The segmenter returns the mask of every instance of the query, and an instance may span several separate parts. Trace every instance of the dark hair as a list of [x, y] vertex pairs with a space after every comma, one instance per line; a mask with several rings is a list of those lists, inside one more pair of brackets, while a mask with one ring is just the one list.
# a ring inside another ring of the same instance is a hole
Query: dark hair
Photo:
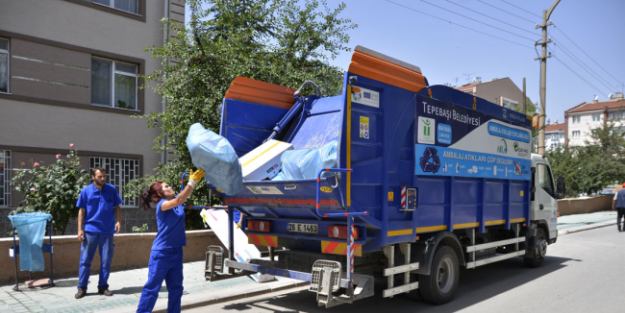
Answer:
[[91, 175], [94, 176], [95, 176], [97, 171], [101, 171], [99, 172], [106, 174], [106, 169], [102, 167], [96, 167], [91, 170]]
[[145, 211], [149, 211], [153, 209], [150, 207], [150, 203], [153, 202], [158, 203], [162, 198], [162, 186], [163, 182], [161, 181], [156, 181], [150, 186], [148, 190], [142, 193], [140, 197], [142, 202], [142, 205]]

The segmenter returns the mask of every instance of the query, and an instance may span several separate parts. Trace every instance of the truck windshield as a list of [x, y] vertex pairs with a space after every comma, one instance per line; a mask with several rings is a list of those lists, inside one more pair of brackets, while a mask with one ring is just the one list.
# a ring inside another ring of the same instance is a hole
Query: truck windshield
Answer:
[[554, 185], [550, 169], [546, 164], [538, 164], [537, 169], [540, 187], [550, 195], [555, 198], [555, 192]]

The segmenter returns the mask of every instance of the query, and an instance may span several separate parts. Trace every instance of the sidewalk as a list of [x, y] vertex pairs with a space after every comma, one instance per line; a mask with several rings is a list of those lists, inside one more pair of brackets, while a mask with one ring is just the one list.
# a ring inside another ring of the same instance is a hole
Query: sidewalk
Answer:
[[[0, 312], [14, 312], [18, 313], [27, 312], [74, 312], [78, 313], [89, 312], [107, 312], [112, 313], [135, 312], [140, 296], [143, 284], [147, 281], [148, 268], [112, 272], [109, 281], [110, 289], [115, 295], [111, 297], [107, 297], [97, 294], [97, 275], [92, 275], [90, 279], [88, 295], [80, 300], [73, 299], [76, 292], [77, 278], [60, 279], [55, 281], [56, 286], [48, 289], [28, 289], [24, 285], [20, 286], [21, 292], [12, 291], [13, 285], [0, 286]], [[241, 277], [210, 283], [204, 279], [204, 261], [184, 263], [184, 293], [182, 298], [183, 310], [214, 303], [249, 297], [284, 289], [307, 285], [302, 282], [285, 278], [280, 278], [273, 282], [259, 284], [247, 277]], [[616, 211], [601, 212], [558, 217], [559, 236], [600, 227], [614, 226], [616, 218]], [[167, 300], [166, 286], [162, 287], [154, 312], [166, 312]]]

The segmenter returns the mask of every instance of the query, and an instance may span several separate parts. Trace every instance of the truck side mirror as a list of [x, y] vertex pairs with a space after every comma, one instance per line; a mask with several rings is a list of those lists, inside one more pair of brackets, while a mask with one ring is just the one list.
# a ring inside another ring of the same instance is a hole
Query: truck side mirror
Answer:
[[560, 199], [564, 198], [565, 196], [566, 191], [565, 184], [565, 179], [563, 176], [559, 176], [557, 179], [557, 194]]

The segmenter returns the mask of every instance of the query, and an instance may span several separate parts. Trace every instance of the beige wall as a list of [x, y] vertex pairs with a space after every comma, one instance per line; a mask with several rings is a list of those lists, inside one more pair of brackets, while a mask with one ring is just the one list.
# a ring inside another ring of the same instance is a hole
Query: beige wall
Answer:
[[[148, 74], [161, 67], [161, 59], [150, 59], [150, 53], [143, 51], [144, 47], [163, 44], [163, 24], [159, 21], [164, 15], [164, 0], [148, 0], [145, 10], [145, 22], [64, 0], [22, 0], [17, 1], [3, 1], [0, 22], [0, 32], [23, 35], [28, 38], [9, 38], [11, 51], [10, 76], [29, 77], [81, 86], [90, 86], [90, 60], [93, 55], [98, 56], [98, 52], [86, 53], [84, 49], [122, 56], [144, 62], [143, 73]], [[0, 147], [17, 147], [67, 149], [69, 143], [74, 143], [79, 150], [143, 156], [142, 168], [144, 173], [150, 173], [160, 160], [160, 155], [152, 150], [153, 140], [158, 134], [158, 129], [148, 129], [145, 119], [132, 119], [130, 111], [100, 111], [48, 104], [32, 103], [41, 101], [14, 101], [10, 96], [24, 96], [58, 101], [62, 103], [81, 104], [90, 108], [90, 88], [45, 83], [11, 78], [10, 94], [0, 98], [2, 109], [0, 116]], [[146, 89], [143, 102], [145, 113], [160, 111], [162, 107], [161, 98], [151, 90]], [[170, 17], [184, 21], [184, 7], [180, 0], [168, 0], [170, 4]], [[20, 59], [13, 56], [36, 59], [58, 64], [41, 63]]]
[[[156, 233], [145, 233], [143, 234], [124, 234], [116, 235], [114, 241], [115, 245], [114, 256], [112, 263], [112, 271], [116, 271], [147, 267], [152, 244]], [[77, 277], [79, 264], [80, 250], [80, 243], [75, 236], [53, 236], [54, 253], [53, 257], [54, 271], [54, 278]], [[206, 248], [210, 245], [221, 245], [221, 243], [211, 230], [203, 230], [199, 231], [187, 231], [187, 245], [184, 249], [184, 262], [188, 262], [204, 260]], [[0, 284], [15, 284], [15, 273], [14, 260], [8, 256], [8, 251], [13, 245], [12, 238], [1, 238], [0, 244]], [[45, 278], [50, 276], [49, 254], [44, 252], [45, 271], [32, 273], [34, 278]], [[100, 266], [100, 258], [96, 252], [91, 269], [91, 274], [97, 274]], [[18, 272], [18, 279], [21, 284], [28, 279], [28, 272]], [[47, 236], [43, 243], [48, 242]]]
[[597, 212], [598, 211], [602, 211], [611, 210], [612, 206], [612, 202], [614, 195], [603, 195], [603, 196], [581, 199], [568, 199], [558, 200], [558, 211], [560, 216], [576, 214]]
[[523, 94], [521, 90], [513, 83], [511, 79], [507, 78], [499, 79], [481, 84], [475, 87], [476, 90], [475, 95], [476, 96], [497, 104], [502, 106], [502, 97], [504, 97], [518, 102], [518, 105], [521, 105], [523, 101]]

